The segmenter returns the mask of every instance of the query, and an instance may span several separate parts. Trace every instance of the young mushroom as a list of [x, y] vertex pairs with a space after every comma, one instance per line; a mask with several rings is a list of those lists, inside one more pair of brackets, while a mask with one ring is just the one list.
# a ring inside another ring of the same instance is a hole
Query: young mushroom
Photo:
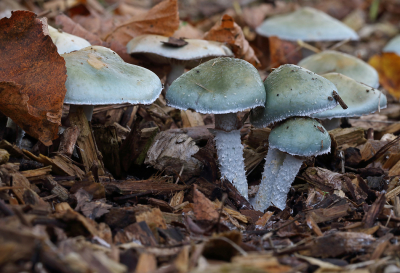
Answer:
[[383, 52], [391, 52], [396, 54], [400, 56], [400, 35], [397, 35], [387, 43], [385, 47], [383, 48]]
[[[264, 109], [256, 109], [251, 111], [250, 119], [252, 124], [257, 127], [265, 127], [269, 125], [291, 117], [308, 116], [315, 113], [334, 108], [338, 103], [335, 98], [337, 98], [337, 89], [333, 83], [322, 77], [308, 70], [298, 66], [288, 64], [281, 66], [273, 71], [264, 82], [266, 94], [266, 101]], [[265, 210], [271, 203], [272, 189], [277, 187], [278, 180], [277, 176], [280, 175], [280, 168], [285, 160], [285, 166], [284, 173], [292, 161], [296, 165], [294, 157], [286, 162], [284, 154], [280, 153], [274, 149], [270, 149], [266, 157], [266, 162], [260, 186], [255, 198], [252, 201], [254, 208], [261, 211]], [[293, 154], [299, 154], [292, 150], [288, 151]], [[273, 203], [281, 208], [280, 203]], [[294, 170], [298, 164], [293, 167]], [[289, 185], [284, 188], [288, 189]]]
[[322, 123], [327, 130], [331, 130], [337, 128], [340, 123], [340, 118], [347, 117], [356, 117], [374, 112], [387, 107], [387, 97], [380, 91], [364, 84], [358, 82], [349, 77], [346, 76], [339, 73], [329, 73], [322, 76], [332, 82], [337, 88], [339, 94], [349, 108], [343, 109], [339, 106], [329, 110], [313, 114], [312, 117], [316, 118], [323, 119]]
[[225, 57], [221, 57], [204, 63], [184, 74], [174, 81], [167, 91], [166, 98], [168, 105], [182, 110], [191, 109], [204, 114], [211, 113], [215, 115], [215, 128], [214, 133], [221, 174], [221, 177], [229, 180], [247, 200], [248, 198], [248, 187], [245, 173], [243, 155], [243, 148], [240, 137], [240, 123], [237, 117], [237, 112], [264, 105], [265, 101], [265, 90], [261, 79], [256, 69], [249, 63], [243, 60]]
[[262, 175], [264, 181], [264, 177], [268, 177], [271, 182], [260, 187], [255, 199], [252, 202], [255, 209], [263, 211], [272, 204], [282, 210], [285, 208], [287, 196], [291, 185], [295, 178], [305, 158], [306, 157], [324, 154], [330, 152], [331, 140], [327, 131], [315, 120], [310, 118], [297, 117], [286, 120], [271, 130], [269, 137], [269, 150], [266, 159], [264, 171]]
[[320, 75], [328, 73], [335, 72], [340, 73], [366, 85], [376, 88], [379, 86], [379, 76], [376, 70], [371, 66], [360, 59], [350, 55], [336, 51], [326, 50], [303, 59], [297, 64], [300, 66], [310, 70]]
[[80, 37], [64, 32], [61, 31], [54, 28], [49, 25], [48, 28], [49, 31], [49, 35], [56, 46], [57, 48], [57, 52], [60, 54], [70, 53], [70, 52], [82, 49], [91, 45], [88, 41]]
[[259, 35], [268, 37], [272, 36], [276, 36], [281, 39], [291, 41], [295, 41], [299, 40], [312, 42], [325, 41], [339, 41], [348, 39], [353, 40], [358, 40], [358, 36], [356, 32], [341, 22], [323, 12], [310, 7], [305, 7], [288, 14], [274, 16], [264, 21], [260, 26], [256, 28], [256, 31]]
[[68, 77], [66, 83], [67, 91], [64, 102], [71, 105], [69, 110], [74, 112], [81, 106], [87, 118], [90, 122], [92, 116], [94, 105], [117, 104], [127, 103], [136, 104], [149, 104], [156, 100], [161, 92], [162, 86], [160, 79], [151, 71], [142, 67], [126, 63], [113, 51], [107, 48], [99, 46], [91, 46], [83, 49], [62, 55], [66, 63]]
[[173, 46], [169, 44], [169, 38], [164, 36], [147, 34], [149, 35], [143, 35], [133, 38], [127, 45], [127, 52], [133, 57], [138, 57], [142, 56], [157, 64], [171, 64], [172, 69], [167, 78], [166, 85], [170, 86], [173, 81], [184, 73], [185, 68], [193, 68], [201, 63], [217, 57], [230, 56], [234, 56], [230, 49], [223, 44], [218, 42], [194, 39], [185, 39], [186, 44], [179, 46]]

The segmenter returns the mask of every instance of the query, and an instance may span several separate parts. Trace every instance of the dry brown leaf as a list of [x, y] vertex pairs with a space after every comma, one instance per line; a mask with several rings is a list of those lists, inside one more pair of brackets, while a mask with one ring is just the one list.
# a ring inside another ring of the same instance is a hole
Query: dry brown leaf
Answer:
[[236, 24], [231, 16], [224, 14], [220, 22], [218, 22], [204, 35], [203, 39], [208, 40], [216, 41], [229, 44], [232, 48], [232, 50], [235, 55], [235, 57], [243, 59], [257, 67], [261, 64], [255, 55], [254, 51], [246, 39], [240, 26]]
[[10, 18], [4, 18], [0, 20], [0, 46], [2, 54], [0, 61], [0, 111], [9, 117], [18, 125], [30, 135], [38, 139], [46, 145], [52, 145], [52, 140], [58, 137], [58, 128], [61, 123], [62, 108], [65, 95], [66, 68], [64, 59], [57, 53], [57, 49], [49, 36], [43, 33], [43, 24], [32, 11], [15, 11]]
[[170, 36], [178, 29], [179, 25], [178, 5], [177, 0], [165, 0], [152, 8], [146, 13], [122, 24], [116, 27], [103, 39], [108, 42], [116, 41], [124, 46], [134, 37], [144, 34], [152, 34]]
[[193, 209], [194, 214], [197, 220], [206, 220], [213, 221], [219, 218], [219, 214], [215, 208], [214, 209], [214, 204], [202, 193], [195, 187], [194, 190], [193, 196], [193, 200], [194, 204]]
[[79, 24], [75, 22], [70, 18], [63, 14], [59, 14], [61, 15], [56, 16], [55, 20], [57, 25], [61, 25], [63, 30], [64, 31], [70, 34], [72, 34], [85, 39], [89, 41], [91, 45], [103, 45], [103, 43], [101, 39], [96, 35], [90, 32], [84, 28]]
[[301, 60], [302, 56], [301, 52], [296, 44], [292, 42], [288, 41], [282, 40], [275, 36], [267, 38], [269, 39], [270, 61], [270, 68], [276, 68], [284, 64], [297, 64]]
[[379, 81], [382, 86], [393, 96], [398, 99], [400, 98], [400, 56], [394, 53], [383, 53], [380, 55], [375, 55], [370, 58], [369, 63], [372, 66], [378, 71], [379, 75]]

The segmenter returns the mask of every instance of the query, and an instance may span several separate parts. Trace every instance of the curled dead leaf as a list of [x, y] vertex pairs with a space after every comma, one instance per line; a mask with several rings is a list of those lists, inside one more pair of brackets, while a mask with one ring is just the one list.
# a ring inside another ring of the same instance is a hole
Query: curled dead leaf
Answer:
[[383, 53], [380, 55], [375, 55], [370, 58], [369, 63], [372, 66], [378, 71], [380, 84], [393, 96], [398, 99], [400, 98], [400, 56], [394, 53]]
[[251, 47], [246, 39], [240, 26], [236, 24], [231, 16], [224, 14], [220, 22], [218, 22], [204, 35], [203, 39], [209, 40], [216, 41], [229, 44], [232, 48], [232, 50], [235, 55], [235, 57], [243, 59], [257, 67], [261, 64], [256, 56], [255, 56], [253, 48]]
[[178, 5], [177, 0], [165, 0], [155, 6], [146, 13], [115, 27], [105, 38], [105, 41], [109, 42], [116, 41], [125, 46], [132, 38], [144, 34], [152, 34], [170, 36], [178, 29], [179, 25]]
[[46, 145], [52, 145], [52, 140], [58, 137], [58, 128], [61, 123], [62, 107], [65, 94], [66, 69], [64, 59], [57, 53], [57, 49], [49, 36], [43, 33], [43, 22], [37, 18], [33, 12], [25, 11], [15, 11], [10, 18], [4, 18], [0, 20], [0, 47], [2, 51], [2, 58], [0, 58], [0, 111], [11, 119], [31, 136], [36, 138]]

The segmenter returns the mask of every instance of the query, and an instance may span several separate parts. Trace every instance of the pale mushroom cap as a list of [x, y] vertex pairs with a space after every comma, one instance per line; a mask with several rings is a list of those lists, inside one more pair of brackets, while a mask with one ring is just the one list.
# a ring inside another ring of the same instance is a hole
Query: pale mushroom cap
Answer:
[[295, 117], [297, 118], [292, 118], [285, 121], [271, 130], [269, 137], [269, 144], [270, 148], [274, 148], [292, 155], [305, 156], [313, 156], [330, 153], [331, 141], [329, 134], [323, 126], [315, 120], [310, 118], [303, 118]]
[[377, 88], [379, 85], [379, 76], [376, 70], [371, 66], [362, 60], [351, 55], [335, 51], [328, 50], [317, 54], [312, 55], [300, 61], [298, 65], [310, 70], [320, 75], [328, 73], [335, 72], [340, 73], [349, 77], [357, 81], [365, 84], [372, 87]]
[[58, 54], [62, 54], [69, 53], [73, 51], [79, 50], [86, 47], [90, 46], [91, 44], [86, 40], [77, 36], [69, 34], [65, 32], [61, 32], [54, 28], [50, 26], [48, 26], [49, 34], [54, 44], [56, 45]]
[[259, 106], [263, 106], [265, 102], [265, 90], [262, 81], [258, 72], [251, 64], [243, 60], [234, 58], [222, 57], [204, 63], [187, 72], [174, 81], [169, 88], [166, 95], [168, 105], [176, 108], [185, 110], [189, 108], [201, 113], [210, 113], [219, 114], [234, 113]]
[[388, 44], [383, 48], [383, 52], [391, 52], [395, 53], [400, 56], [400, 35], [398, 35], [396, 36], [388, 42]]
[[387, 97], [378, 90], [364, 84], [358, 82], [344, 75], [337, 73], [331, 73], [323, 75], [323, 76], [334, 84], [337, 88], [339, 94], [348, 107], [347, 109], [344, 109], [338, 105], [334, 108], [326, 111], [311, 115], [316, 118], [330, 118], [352, 117], [372, 113], [378, 110], [378, 105], [380, 101], [380, 108], [382, 109], [387, 107]]
[[160, 79], [152, 72], [144, 68], [126, 63], [113, 51], [107, 48], [99, 46], [91, 46], [81, 50], [61, 55], [65, 59], [67, 70], [67, 78], [66, 85], [67, 91], [64, 102], [69, 104], [82, 105], [93, 105], [116, 104], [126, 103], [137, 104], [149, 104], [156, 100], [161, 92], [162, 86]]
[[272, 36], [276, 36], [281, 39], [292, 41], [302, 40], [305, 41], [336, 41], [348, 39], [355, 40], [359, 38], [356, 32], [338, 20], [321, 11], [308, 7], [303, 7], [291, 13], [283, 15], [278, 15], [265, 20], [255, 31], [260, 35], [269, 37]]
[[138, 55], [143, 55], [155, 63], [169, 64], [170, 63], [181, 64], [189, 67], [193, 67], [198, 65], [200, 61], [204, 62], [213, 58], [227, 56], [234, 56], [231, 50], [223, 44], [218, 42], [194, 39], [185, 39], [188, 44], [182, 47], [165, 46], [162, 42], [168, 42], [168, 37], [157, 35], [142, 35], [132, 39], [127, 45], [127, 52], [133, 56]]
[[250, 118], [252, 124], [257, 127], [265, 127], [274, 122], [280, 121], [289, 117], [296, 116], [308, 116], [311, 114], [334, 108], [338, 103], [333, 98], [333, 91], [337, 91], [335, 85], [328, 80], [304, 68], [294, 65], [287, 64], [281, 66], [273, 71], [264, 82], [266, 94], [266, 99], [265, 108], [252, 110]]

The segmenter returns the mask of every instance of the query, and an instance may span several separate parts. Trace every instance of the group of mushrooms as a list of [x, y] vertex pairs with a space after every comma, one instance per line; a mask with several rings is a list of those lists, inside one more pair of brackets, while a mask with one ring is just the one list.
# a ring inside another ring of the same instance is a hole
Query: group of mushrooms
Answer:
[[[223, 43], [186, 39], [187, 45], [182, 47], [168, 47], [168, 37], [153, 35], [142, 35], [131, 40], [127, 46], [128, 53], [135, 57], [142, 56], [155, 63], [172, 65], [172, 69], [167, 78], [167, 105], [184, 110], [190, 109], [203, 114], [215, 114], [215, 125], [214, 134], [221, 176], [231, 182], [244, 197], [248, 200], [248, 189], [243, 156], [243, 147], [240, 136], [241, 121], [237, 117], [238, 112], [251, 108], [250, 120], [253, 125], [260, 128], [273, 125], [269, 137], [269, 147], [260, 186], [255, 198], [250, 200], [256, 210], [262, 211], [272, 205], [284, 210], [288, 191], [305, 158], [330, 152], [331, 140], [327, 131], [316, 118], [321, 119], [331, 129], [337, 126], [331, 120], [371, 113], [386, 106], [386, 97], [378, 89], [378, 75], [373, 68], [358, 58], [334, 51], [325, 51], [304, 59], [297, 65], [283, 65], [273, 71], [263, 83], [257, 70], [248, 62], [232, 57], [232, 52]], [[136, 104], [149, 104], [157, 99], [163, 88], [160, 79], [152, 72], [144, 68], [126, 63], [112, 50], [99, 46], [92, 46], [85, 40], [49, 27], [49, 32], [61, 55], [66, 61], [67, 75], [65, 103], [71, 105], [70, 112], [82, 107], [90, 122], [94, 105], [127, 103]], [[265, 21], [256, 31], [262, 36], [277, 36], [285, 40], [328, 41], [359, 38], [355, 32], [340, 22], [319, 11], [309, 8], [302, 8], [292, 14], [273, 17]], [[337, 103], [340, 96], [348, 107], [344, 109]], [[184, 73], [186, 67], [192, 69]]]

